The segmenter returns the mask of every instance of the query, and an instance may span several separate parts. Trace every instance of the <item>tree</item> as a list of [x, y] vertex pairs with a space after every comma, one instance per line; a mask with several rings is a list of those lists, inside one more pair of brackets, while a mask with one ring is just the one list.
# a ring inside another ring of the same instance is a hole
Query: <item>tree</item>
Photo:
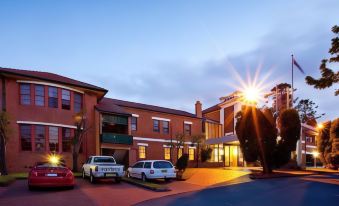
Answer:
[[280, 167], [288, 162], [291, 158], [291, 152], [296, 150], [296, 144], [300, 137], [301, 124], [299, 116], [298, 111], [294, 109], [287, 109], [282, 112], [279, 116], [278, 121], [278, 127], [280, 131], [280, 135], [281, 139], [278, 140], [277, 146], [275, 152], [275, 165], [276, 167]]
[[331, 124], [330, 133], [330, 143], [332, 143], [331, 154], [331, 156], [330, 161], [333, 168], [337, 169], [339, 166], [339, 118], [338, 118], [334, 120], [333, 120]]
[[192, 135], [191, 138], [192, 146], [196, 146], [197, 147], [195, 157], [196, 155], [196, 167], [199, 167], [199, 163], [200, 151], [201, 147], [204, 142], [205, 138], [205, 135], [203, 134], [198, 134], [196, 135]]
[[324, 127], [318, 131], [318, 133], [316, 137], [317, 141], [317, 149], [319, 153], [320, 157], [320, 159], [326, 167], [328, 167], [330, 163], [330, 159], [332, 150], [332, 144], [330, 138], [330, 134], [331, 122], [325, 122], [327, 123], [323, 123]]
[[318, 107], [314, 102], [308, 99], [301, 99], [295, 107], [299, 114], [301, 122], [304, 123], [315, 126], [316, 122], [316, 119], [318, 119], [324, 115], [325, 115], [324, 113], [319, 115], [316, 110]]
[[[181, 133], [179, 133], [175, 135], [175, 139], [176, 141], [175, 143], [171, 142], [171, 148], [174, 147], [178, 149], [179, 148], [180, 148], [184, 147], [185, 139], [186, 139], [186, 135]], [[179, 159], [179, 158], [180, 157], [176, 158]]]
[[[307, 84], [312, 85], [314, 88], [319, 89], [324, 89], [332, 86], [339, 83], [339, 71], [336, 72], [329, 68], [327, 68], [327, 62], [334, 63], [333, 65], [336, 66], [339, 61], [339, 28], [336, 24], [333, 28], [332, 26], [332, 31], [336, 36], [336, 37], [332, 39], [332, 44], [330, 49], [329, 50], [330, 55], [331, 53], [331, 57], [328, 61], [328, 59], [323, 59], [319, 69], [320, 69], [321, 74], [321, 76], [318, 80], [310, 76], [307, 76], [306, 79]], [[339, 95], [339, 89], [336, 89], [335, 94], [335, 95]]]
[[87, 122], [86, 114], [83, 110], [82, 112], [77, 113], [74, 117], [76, 129], [75, 128], [74, 136], [72, 142], [72, 148], [73, 166], [73, 170], [74, 172], [78, 172], [78, 158], [80, 150], [81, 147], [85, 137], [85, 135], [90, 128], [88, 127]]
[[8, 174], [7, 170], [6, 159], [6, 146], [10, 132], [9, 124], [9, 122], [10, 124], [8, 115], [5, 111], [1, 111], [3, 112], [0, 112], [0, 175], [6, 175]]
[[272, 113], [270, 110], [266, 110], [262, 111], [255, 107], [251, 106], [247, 106], [237, 114], [236, 133], [239, 140], [241, 149], [244, 155], [245, 160], [249, 162], [253, 162], [259, 159], [263, 168], [263, 173], [267, 174], [272, 172], [273, 162], [273, 158], [276, 142], [277, 135], [277, 131]]

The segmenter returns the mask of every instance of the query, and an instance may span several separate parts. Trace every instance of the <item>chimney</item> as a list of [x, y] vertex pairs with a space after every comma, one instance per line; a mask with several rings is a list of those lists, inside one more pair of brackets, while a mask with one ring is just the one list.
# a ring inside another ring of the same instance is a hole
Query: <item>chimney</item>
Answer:
[[195, 113], [198, 118], [202, 118], [202, 105], [200, 101], [197, 101], [195, 104]]

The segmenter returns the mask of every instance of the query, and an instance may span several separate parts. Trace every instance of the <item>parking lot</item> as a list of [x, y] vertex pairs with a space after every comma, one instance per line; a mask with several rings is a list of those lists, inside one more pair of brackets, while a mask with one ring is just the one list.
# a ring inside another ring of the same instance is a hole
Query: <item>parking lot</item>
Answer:
[[174, 194], [196, 191], [215, 185], [219, 185], [226, 181], [235, 180], [239, 177], [243, 178], [248, 173], [236, 171], [227, 171], [219, 169], [198, 169], [195, 173], [188, 181], [174, 181], [167, 183], [162, 181], [156, 182], [159, 184], [164, 184], [169, 187], [172, 191], [164, 192], [156, 192], [123, 182], [121, 183], [116, 183], [113, 181], [105, 180], [93, 185], [89, 181], [78, 178], [76, 180], [76, 185], [73, 190], [61, 189], [46, 189], [31, 191], [28, 190], [26, 180], [18, 180], [10, 186], [5, 188], [0, 188], [0, 205], [8, 205], [12, 206], [19, 205], [45, 205], [80, 205], [84, 206], [89, 205], [132, 205], [147, 200]]

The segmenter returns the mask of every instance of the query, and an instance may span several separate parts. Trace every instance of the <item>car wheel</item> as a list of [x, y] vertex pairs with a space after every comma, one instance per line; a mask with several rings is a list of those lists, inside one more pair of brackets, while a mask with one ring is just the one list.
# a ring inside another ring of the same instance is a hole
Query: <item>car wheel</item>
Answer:
[[147, 177], [146, 176], [143, 172], [142, 175], [142, 181], [145, 182], [147, 181]]
[[30, 185], [28, 185], [28, 189], [31, 191], [35, 189], [35, 187]]
[[120, 183], [121, 181], [121, 177], [117, 177], [116, 179], [115, 177], [115, 181], [116, 183]]
[[172, 180], [169, 178], [165, 178], [166, 183], [167, 182], [170, 182]]
[[85, 172], [86, 171], [82, 170], [82, 178], [85, 179], [86, 177]]
[[71, 190], [74, 189], [74, 186], [69, 186], [67, 189]]
[[95, 182], [95, 178], [93, 174], [91, 172], [90, 175], [90, 181], [93, 185]]

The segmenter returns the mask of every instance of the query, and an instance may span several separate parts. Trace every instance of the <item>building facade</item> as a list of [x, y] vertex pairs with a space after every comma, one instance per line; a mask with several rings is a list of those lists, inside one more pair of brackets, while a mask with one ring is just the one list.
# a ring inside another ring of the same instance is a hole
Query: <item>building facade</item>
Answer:
[[[38, 161], [44, 161], [48, 153], [55, 153], [60, 154], [70, 168], [72, 164], [71, 142], [75, 128], [75, 116], [80, 112], [85, 112], [88, 127], [79, 155], [79, 164], [83, 163], [89, 155], [113, 155], [119, 163], [129, 166], [139, 160], [148, 159], [165, 159], [174, 162], [183, 154], [187, 153], [191, 162], [196, 160], [196, 149], [189, 137], [202, 134], [202, 127], [201, 104], [197, 102], [195, 115], [184, 111], [108, 98], [104, 97], [108, 90], [96, 86], [51, 73], [4, 68], [0, 68], [1, 84], [1, 105], [2, 111], [6, 111], [10, 120], [10, 132], [6, 147], [6, 157], [7, 167], [10, 172], [26, 171]], [[186, 134], [187, 138], [180, 146], [176, 137], [181, 134]]]

